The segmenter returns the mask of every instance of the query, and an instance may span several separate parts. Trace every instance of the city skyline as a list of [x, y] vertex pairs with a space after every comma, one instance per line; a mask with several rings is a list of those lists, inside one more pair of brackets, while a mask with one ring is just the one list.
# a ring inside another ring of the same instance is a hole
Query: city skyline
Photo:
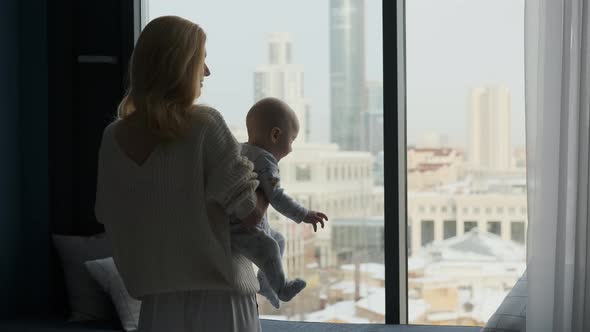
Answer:
[[[380, 0], [344, 0], [281, 2], [274, 0], [252, 0], [247, 3], [231, 2], [233, 12], [227, 12], [227, 1], [200, 2], [207, 11], [194, 13], [197, 4], [183, 0], [169, 2], [151, 0], [150, 17], [178, 13], [203, 25], [208, 34], [207, 53], [212, 76], [207, 78], [200, 102], [216, 107], [224, 115], [234, 135], [243, 139], [246, 113], [255, 100], [268, 96], [279, 97], [290, 103], [304, 123], [303, 136], [293, 147], [293, 152], [281, 160], [281, 185], [291, 197], [308, 208], [325, 212], [332, 220], [318, 233], [290, 221], [271, 207], [268, 211], [269, 224], [287, 238], [283, 262], [287, 274], [308, 280], [307, 290], [277, 310], [260, 298], [260, 313], [268, 318], [358, 323], [384, 323], [385, 316], [384, 205], [384, 161], [382, 147], [383, 125], [383, 91], [380, 36]], [[526, 265], [520, 257], [500, 258], [495, 264], [501, 269], [519, 267], [513, 271], [481, 281], [493, 249], [525, 247], [527, 226], [525, 150], [493, 146], [492, 131], [516, 142], [525, 135], [505, 135], [514, 131], [511, 115], [521, 114], [518, 65], [505, 62], [515, 58], [508, 31], [515, 23], [500, 26], [493, 20], [512, 8], [514, 17], [523, 10], [504, 0], [445, 1], [442, 8], [438, 0], [407, 1], [408, 62], [407, 99], [408, 148], [407, 155], [407, 183], [408, 309], [411, 323], [463, 325], [483, 325]], [[482, 167], [481, 159], [474, 164], [465, 158], [471, 150], [470, 140], [488, 160], [508, 153], [509, 165], [503, 157], [499, 167]], [[477, 26], [472, 31], [461, 30], [461, 24], [467, 22]], [[502, 86], [501, 93], [491, 93], [487, 86]], [[346, 312], [345, 317], [332, 315], [335, 309]], [[228, 30], [227, 20], [235, 25]], [[443, 251], [447, 261], [440, 260]]]
[[[507, 85], [513, 95], [513, 122], [511, 130], [515, 147], [524, 143], [523, 48], [523, 35], [513, 32], [523, 30], [522, 1], [502, 0], [457, 1], [414, 0], [406, 2], [407, 26], [408, 144], [417, 144], [424, 133], [435, 132], [446, 135], [452, 145], [463, 145], [468, 136], [465, 115], [468, 109], [469, 90], [480, 85], [495, 84]], [[223, 1], [214, 2], [181, 0], [170, 2], [150, 0], [149, 18], [177, 13], [202, 25], [207, 33], [208, 62], [213, 74], [206, 79], [201, 101], [218, 108], [232, 126], [243, 126], [245, 114], [251, 105], [252, 75], [257, 65], [266, 61], [266, 42], [269, 34], [276, 31], [291, 32], [294, 46], [293, 61], [304, 66], [306, 96], [311, 104], [311, 142], [329, 143], [330, 126], [329, 79], [329, 3], [306, 0], [295, 2], [280, 2], [268, 0], [251, 1], [247, 3], [230, 2], [235, 11], [226, 11], [228, 3]], [[366, 0], [366, 80], [382, 80], [382, 48], [381, 1]], [[251, 20], [262, 13], [259, 8], [265, 8], [265, 20]], [[227, 29], [228, 20], [237, 28]], [[304, 25], [298, 17], [306, 17]], [[448, 46], [458, 51], [448, 52]], [[468, 23], [471, 29], [463, 29]]]

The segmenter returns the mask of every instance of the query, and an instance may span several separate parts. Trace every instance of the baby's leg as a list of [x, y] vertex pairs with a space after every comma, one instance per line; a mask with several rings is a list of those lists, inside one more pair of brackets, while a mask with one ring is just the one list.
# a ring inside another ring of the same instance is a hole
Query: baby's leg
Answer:
[[285, 248], [285, 237], [279, 232], [273, 229], [271, 229], [270, 232], [271, 232], [271, 236], [277, 243], [279, 247], [281, 257], [283, 257]]
[[303, 289], [306, 285], [305, 281], [298, 279], [290, 281], [286, 281], [284, 271], [282, 266], [281, 249], [276, 241], [259, 228], [254, 227], [252, 228], [243, 228], [239, 231], [232, 231], [232, 246], [254, 263], [265, 276], [272, 290], [277, 294], [278, 298], [284, 301], [288, 301]]
[[[276, 293], [279, 299], [285, 302], [289, 301], [297, 294], [306, 287], [306, 282], [301, 279], [297, 278], [292, 280], [286, 280], [286, 285], [281, 291]], [[276, 242], [279, 247], [281, 259], [283, 255], [285, 248], [285, 239], [283, 235], [279, 232], [273, 229], [270, 229], [271, 236]], [[258, 278], [261, 284], [261, 294], [265, 295], [263, 291], [268, 283], [266, 278], [267, 274], [263, 270], [259, 270], [258, 274]]]
[[285, 276], [281, 261], [280, 250], [279, 246], [275, 240], [269, 236], [262, 230], [256, 227], [249, 228], [243, 227], [238, 231], [232, 231], [231, 236], [232, 247], [236, 249], [255, 264], [267, 277], [271, 288], [277, 292], [285, 285]]
[[[276, 242], [278, 245], [280, 250], [280, 254], [281, 258], [283, 257], [285, 248], [285, 239], [283, 235], [277, 231], [271, 228], [269, 228], [269, 232], [271, 236]], [[258, 272], [258, 278], [261, 283], [261, 289], [268, 285], [268, 281], [267, 281], [264, 273], [261, 269]]]
[[[280, 305], [279, 299], [277, 295], [270, 285], [263, 271], [259, 269], [257, 276], [260, 285], [260, 289], [259, 293], [267, 299], [274, 307], [278, 309]], [[276, 241], [279, 247], [281, 258], [284, 254], [285, 244], [285, 240], [284, 236], [280, 233], [269, 227], [267, 233], [270, 233], [271, 237]]]

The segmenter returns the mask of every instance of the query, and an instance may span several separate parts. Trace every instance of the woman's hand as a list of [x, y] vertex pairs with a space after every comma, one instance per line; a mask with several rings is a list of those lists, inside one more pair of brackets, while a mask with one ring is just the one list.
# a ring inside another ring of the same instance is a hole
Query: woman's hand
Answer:
[[253, 227], [260, 223], [268, 207], [269, 202], [261, 189], [257, 189], [256, 192], [257, 199], [256, 208], [246, 217], [242, 221], [242, 225], [249, 227]]

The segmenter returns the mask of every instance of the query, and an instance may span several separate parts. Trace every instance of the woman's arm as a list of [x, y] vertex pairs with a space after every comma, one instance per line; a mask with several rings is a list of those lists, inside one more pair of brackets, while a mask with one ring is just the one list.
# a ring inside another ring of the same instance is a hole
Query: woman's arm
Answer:
[[253, 164], [245, 157], [240, 154], [241, 147], [236, 140], [219, 112], [208, 107], [198, 111], [207, 118], [203, 141], [203, 160], [205, 187], [207, 199], [217, 202], [228, 215], [233, 215], [242, 220], [246, 220], [250, 223], [258, 222], [263, 214], [264, 204], [259, 205], [255, 191], [259, 184], [257, 174], [253, 172]]
[[242, 219], [242, 223], [246, 226], [251, 227], [256, 225], [261, 222], [262, 218], [266, 212], [269, 205], [269, 202], [261, 189], [257, 189], [256, 192], [257, 199], [256, 206], [249, 215]]

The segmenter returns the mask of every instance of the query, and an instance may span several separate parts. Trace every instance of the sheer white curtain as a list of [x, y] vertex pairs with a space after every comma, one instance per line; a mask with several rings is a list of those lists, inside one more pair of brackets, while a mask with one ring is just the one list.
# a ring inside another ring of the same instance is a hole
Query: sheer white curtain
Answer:
[[589, 37], [590, 3], [586, 0], [526, 0], [525, 10], [526, 112], [527, 137], [529, 222], [527, 255], [529, 294], [527, 309], [527, 331], [581, 331], [590, 331], [590, 285], [589, 200], [590, 98]]

